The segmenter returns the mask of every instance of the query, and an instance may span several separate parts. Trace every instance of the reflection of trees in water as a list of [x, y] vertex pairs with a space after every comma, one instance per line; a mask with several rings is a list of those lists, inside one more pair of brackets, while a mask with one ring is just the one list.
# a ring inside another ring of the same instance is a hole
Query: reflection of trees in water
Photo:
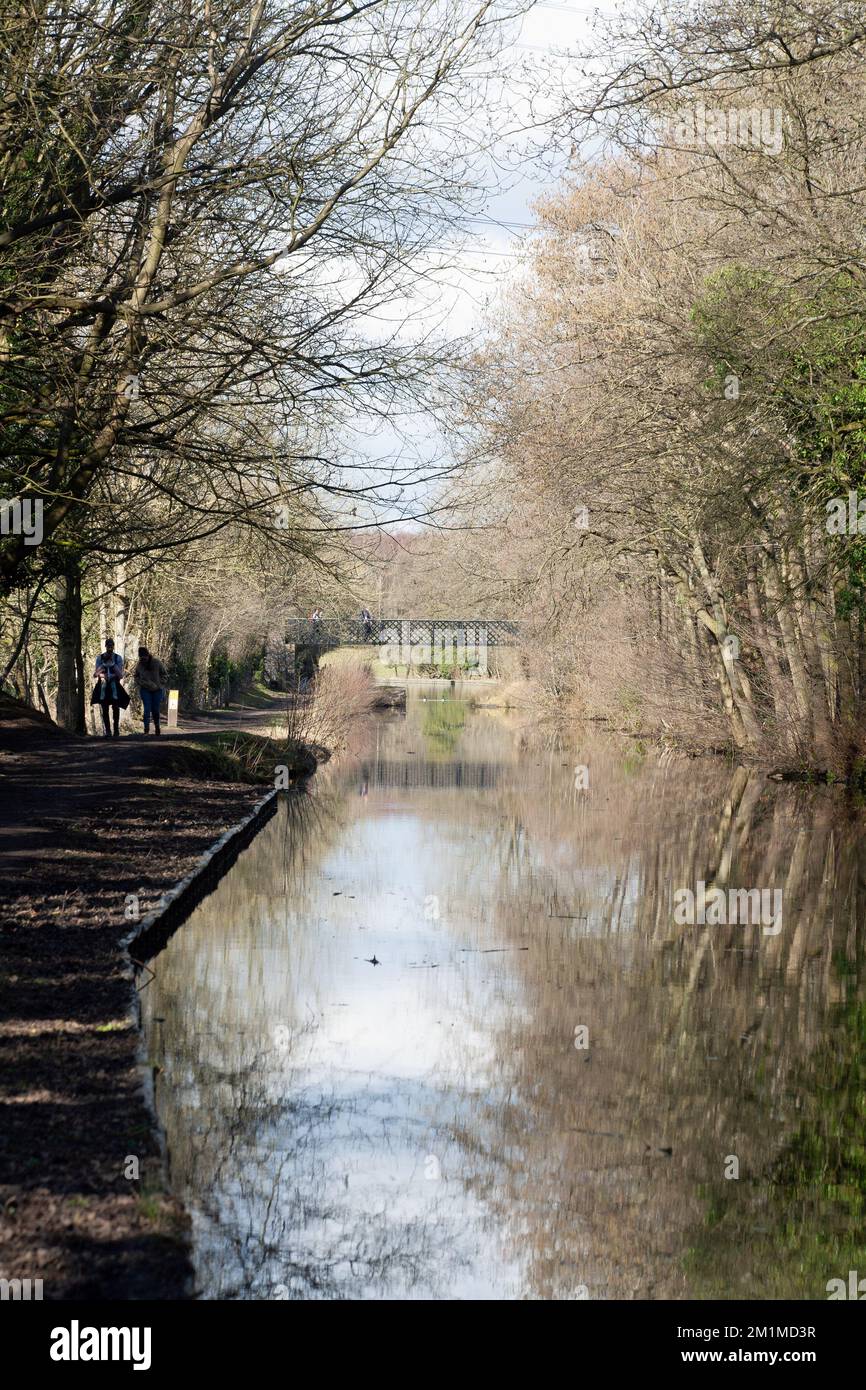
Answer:
[[[478, 1190], [513, 1230], [514, 1248], [530, 1252], [530, 1284], [536, 1297], [568, 1297], [582, 1283], [596, 1296], [684, 1297], [693, 1289], [682, 1258], [706, 1219], [707, 1193], [737, 1186], [723, 1179], [726, 1155], [738, 1155], [742, 1184], [766, 1184], [775, 1160], [798, 1125], [804, 1075], [814, 1101], [822, 1085], [808, 1060], [833, 1030], [832, 1005], [856, 988], [862, 956], [863, 890], [859, 828], [840, 819], [840, 800], [830, 792], [779, 788], [739, 769], [724, 786], [715, 767], [647, 768], [634, 799], [617, 767], [595, 759], [595, 795], [575, 837], [569, 786], [562, 778], [546, 804], [524, 783], [512, 789], [513, 825], [519, 826], [523, 854], [514, 853], [515, 834], [502, 835], [503, 875], [491, 915], [512, 940], [532, 943], [518, 958], [523, 994], [532, 1022], [493, 1014], [508, 1105], [496, 1099], [483, 1123], [459, 1138], [478, 1158]], [[783, 929], [773, 938], [757, 926], [674, 927], [673, 890], [701, 880], [727, 886], [777, 885], [784, 889]], [[761, 1282], [761, 1259], [750, 1257], [746, 1230], [738, 1230], [741, 1292], [771, 1297]], [[575, 872], [566, 892], [562, 871], [562, 844], [568, 845]], [[574, 1028], [583, 1023], [591, 1030], [589, 1051], [574, 1048]], [[802, 1207], [804, 1218], [817, 1223], [820, 1204]], [[619, 853], [610, 864], [613, 837], [619, 837]], [[823, 1282], [806, 1296], [822, 1297]]]
[[[519, 779], [502, 783], [494, 795], [440, 794], [430, 813], [485, 832], [497, 876], [491, 899], [479, 908], [505, 938], [532, 946], [516, 958], [522, 1009], [508, 1009], [506, 976], [499, 1008], [489, 1011], [502, 1071], [500, 1088], [470, 1124], [454, 1127], [474, 1190], [513, 1232], [513, 1252], [530, 1253], [529, 1285], [537, 1297], [567, 1297], [582, 1283], [595, 1295], [676, 1297], [704, 1291], [695, 1263], [684, 1258], [720, 1201], [756, 1191], [766, 1205], [768, 1178], [797, 1124], [804, 1074], [813, 1099], [822, 1090], [809, 1058], [834, 1029], [833, 1009], [860, 980], [864, 889], [858, 825], [845, 820], [841, 798], [831, 790], [778, 786], [740, 768], [728, 774], [717, 760], [686, 762], [623, 752], [621, 740], [594, 739], [586, 754], [547, 749], [529, 733]], [[763, 935], [759, 926], [675, 927], [673, 891], [699, 882], [722, 887], [781, 887], [784, 925], [778, 936]], [[761, 1269], [768, 1254], [743, 1223], [732, 1240], [741, 1296], [772, 1296]], [[812, 1176], [812, 1201], [800, 1208], [814, 1235], [820, 1220], [820, 1182]], [[574, 1026], [590, 1026], [589, 1060], [573, 1046]], [[572, 769], [580, 762], [591, 765], [591, 791], [576, 787]], [[740, 1159], [740, 1180], [724, 1180], [726, 1155]]]
[[[832, 1186], [858, 1189], [855, 1139], [832, 1146], [857, 1118], [857, 1059], [849, 1013], [860, 998], [864, 888], [858, 824], [844, 819], [832, 790], [780, 787], [715, 761], [681, 762], [636, 754], [625, 763], [621, 740], [596, 739], [576, 753], [528, 736], [518, 770], [487, 789], [422, 789], [406, 792], [405, 809], [434, 826], [443, 861], [443, 916], [459, 911], [461, 939], [508, 950], [488, 955], [483, 991], [466, 975], [465, 1027], [451, 1046], [470, 1055], [469, 1032], [481, 1031], [495, 1056], [495, 1087], [471, 1088], [444, 1123], [454, 1155], [450, 1169], [506, 1236], [506, 1257], [523, 1266], [529, 1297], [570, 1297], [581, 1283], [595, 1296], [677, 1297], [735, 1290], [752, 1298], [796, 1291], [796, 1252], [812, 1251], [814, 1284], [832, 1250], [814, 1238]], [[207, 1286], [237, 1296], [345, 1297], [367, 1290], [448, 1288], [458, 1254], [452, 1214], [431, 1189], [425, 1210], [383, 1211], [323, 1167], [324, 1132], [345, 1131], [356, 1150], [403, 1143], [397, 1119], [365, 1134], [363, 1117], [345, 1095], [305, 1094], [300, 1076], [316, 1025], [297, 986], [318, 922], [300, 918], [324, 857], [365, 806], [355, 794], [355, 769], [347, 760], [318, 781], [315, 797], [293, 799], [207, 902], [234, 929], [197, 951], [195, 918], [188, 950], [159, 957], [150, 1012], [166, 1017], [164, 1051], [172, 1088], [158, 1095], [174, 1169], [202, 1209], [199, 1249]], [[768, 937], [757, 927], [674, 926], [673, 891], [700, 881], [735, 887], [782, 887], [783, 931]], [[459, 757], [505, 770], [515, 753], [510, 733], [473, 717], [460, 735]], [[395, 764], [417, 744], [417, 731], [395, 723], [378, 732], [378, 756]], [[849, 1193], [833, 1227], [836, 1253], [860, 1210]], [[723, 1180], [725, 1156], [739, 1156], [740, 1181]], [[590, 765], [590, 791], [575, 787], [574, 765]], [[589, 1027], [588, 1053], [573, 1046], [578, 1024]], [[842, 1112], [823, 1102], [834, 1088], [848, 1096]], [[847, 1271], [831, 1265], [808, 1297], [822, 1297], [825, 1279]], [[766, 1267], [778, 1256], [787, 1273], [775, 1284]], [[785, 1247], [793, 1211], [799, 1236]], [[280, 1054], [274, 1028], [285, 1027]]]
[[430, 757], [449, 758], [455, 754], [466, 723], [467, 710], [465, 702], [453, 700], [426, 703], [423, 720], [422, 731], [428, 753]]
[[403, 1295], [422, 1282], [426, 1291], [439, 1286], [460, 1260], [451, 1229], [428, 1185], [422, 1212], [397, 1212], [359, 1200], [348, 1173], [335, 1175], [324, 1160], [326, 1135], [344, 1131], [354, 1159], [381, 1148], [382, 1125], [365, 1137], [363, 1114], [352, 1098], [328, 1092], [326, 1080], [311, 1093], [303, 1067], [316, 1033], [317, 1021], [297, 992], [307, 935], [288, 907], [307, 899], [306, 886], [356, 807], [326, 790], [316, 797], [290, 796], [247, 852], [154, 963], [155, 977], [144, 998], [151, 1061], [161, 1068], [155, 1079], [157, 1108], [165, 1130], [173, 1183], [194, 1214], [198, 1286], [213, 1296], [233, 1298], [343, 1298], [392, 1287]]
[[[346, 1175], [343, 1187], [324, 1158], [335, 1128], [346, 1132], [354, 1160], [364, 1148], [358, 1134], [364, 1123], [351, 1099], [306, 1091], [296, 1069], [275, 1064], [273, 1055], [255, 1060], [242, 1071], [216, 1079], [206, 1066], [198, 1066], [193, 1039], [186, 1057], [196, 1074], [197, 1105], [177, 1081], [159, 1103], [172, 1157], [173, 1178], [182, 1197], [195, 1212], [197, 1284], [211, 1296], [227, 1298], [351, 1298], [370, 1293], [404, 1295], [420, 1284], [426, 1292], [444, 1286], [459, 1259], [447, 1217], [432, 1199], [421, 1214], [390, 1212], [384, 1204], [359, 1200]], [[380, 1132], [367, 1136], [371, 1151], [382, 1141]], [[274, 1083], [283, 1094], [274, 1100]]]
[[[435, 1206], [422, 1216], [400, 1216], [360, 1203], [348, 1185], [343, 1190], [321, 1158], [334, 1126], [352, 1126], [354, 1107], [350, 1101], [324, 1096], [306, 1099], [289, 1071], [282, 1073], [288, 1096], [277, 1103], [268, 1100], [268, 1075], [259, 1072], [234, 1083], [234, 1106], [223, 1110], [209, 1106], [209, 1131], [178, 1155], [184, 1174], [183, 1193], [192, 1195], [196, 1212], [198, 1285], [215, 1296], [231, 1298], [341, 1298], [362, 1296], [374, 1288], [381, 1297], [391, 1288], [401, 1293], [445, 1279], [455, 1262], [447, 1227], [437, 1221]], [[181, 1143], [191, 1117], [178, 1113], [176, 1134]]]
[[[239, 1039], [248, 1048], [272, 1045], [263, 1035], [256, 1040], [248, 1034], [250, 999], [262, 1002], [278, 997], [268, 976], [279, 956], [285, 961], [286, 938], [295, 928], [288, 910], [290, 889], [314, 872], [339, 834], [341, 825], [335, 800], [294, 793], [282, 799], [277, 813], [181, 930], [184, 940], [210, 928], [209, 949], [188, 958], [179, 936], [151, 964], [157, 978], [143, 996], [150, 1015], [166, 1016], [169, 1030], [179, 1024], [181, 1011], [186, 1034], [209, 1037], [209, 1061], [227, 1074], [239, 1069]], [[192, 985], [182, 972], [186, 959], [194, 959], [197, 973]], [[171, 1041], [170, 1030], [163, 1040], [167, 1049]], [[221, 1027], [215, 1031], [212, 1024], [218, 1017]], [[248, 949], [248, 941], [254, 937], [255, 949]]]
[[[866, 1270], [866, 1150], [863, 1099], [866, 1086], [866, 1004], [856, 997], [836, 1010], [832, 1028], [813, 1053], [797, 1060], [788, 1083], [795, 1100], [795, 1116], [779, 1152], [774, 1152], [748, 1182], [709, 1184], [703, 1222], [694, 1232], [689, 1269], [692, 1285], [702, 1297], [747, 1297], [753, 1290], [755, 1269], [759, 1270], [764, 1298], [826, 1298], [829, 1279], [842, 1279], [847, 1291], [849, 1270]], [[843, 980], [850, 972], [848, 961], [837, 957], [835, 968]], [[753, 1252], [746, 1268], [741, 1256], [744, 1247]]]

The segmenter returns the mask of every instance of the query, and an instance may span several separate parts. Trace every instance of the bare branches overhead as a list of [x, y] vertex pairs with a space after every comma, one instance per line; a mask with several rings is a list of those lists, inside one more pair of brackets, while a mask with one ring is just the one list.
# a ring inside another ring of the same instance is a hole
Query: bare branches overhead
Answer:
[[[0, 289], [0, 368], [6, 429], [0, 462], [5, 492], [42, 499], [46, 540], [62, 539], [67, 526], [102, 526], [101, 505], [117, 505], [116, 476], [125, 476], [129, 499], [176, 492], [176, 470], [189, 469], [202, 506], [225, 499], [227, 465], [243, 481], [237, 515], [244, 522], [305, 497], [316, 507], [333, 479], [313, 462], [330, 450], [329, 433], [341, 416], [394, 392], [433, 362], [410, 338], [370, 333], [377, 308], [412, 280], [413, 262], [471, 193], [472, 108], [483, 100], [483, 74], [507, 8], [490, 0], [426, 0], [420, 4], [324, 0], [139, 4], [86, 0], [79, 5], [32, 3], [4, 21], [0, 121], [0, 242], [6, 258]], [[35, 562], [20, 543], [6, 542], [0, 552], [0, 574], [7, 585]]]

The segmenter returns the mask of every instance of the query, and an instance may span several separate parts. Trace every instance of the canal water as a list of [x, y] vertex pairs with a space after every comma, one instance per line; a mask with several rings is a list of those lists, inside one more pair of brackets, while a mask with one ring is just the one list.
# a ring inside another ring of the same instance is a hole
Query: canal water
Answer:
[[[866, 1192], [863, 813], [834, 789], [782, 786], [720, 760], [684, 760], [624, 738], [578, 729], [565, 738], [490, 706], [490, 687], [413, 687], [406, 714], [371, 718], [350, 754], [321, 770], [306, 793], [292, 795], [151, 965], [156, 976], [142, 992], [146, 1048], [175, 1191], [191, 1214], [197, 1290], [204, 1299], [827, 1298], [827, 1281], [866, 1267], [863, 1230]], [[677, 922], [681, 889], [780, 889], [779, 921]]]

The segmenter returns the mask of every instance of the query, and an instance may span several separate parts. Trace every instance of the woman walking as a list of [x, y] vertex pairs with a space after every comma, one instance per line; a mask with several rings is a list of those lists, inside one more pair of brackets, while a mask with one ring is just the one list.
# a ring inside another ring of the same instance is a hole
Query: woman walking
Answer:
[[155, 735], [161, 735], [160, 714], [163, 690], [167, 684], [167, 674], [161, 661], [142, 646], [138, 650], [138, 662], [133, 673], [135, 682], [139, 689], [143, 706], [144, 730], [146, 736], [149, 732], [151, 715], [153, 716]]
[[114, 639], [107, 637], [105, 643], [105, 649], [96, 659], [94, 674], [98, 682], [91, 696], [91, 704], [100, 704], [103, 723], [103, 737], [112, 737], [110, 713], [113, 717], [113, 737], [119, 737], [119, 718], [122, 698], [127, 705], [129, 700], [121, 685], [124, 665], [123, 658], [114, 651]]

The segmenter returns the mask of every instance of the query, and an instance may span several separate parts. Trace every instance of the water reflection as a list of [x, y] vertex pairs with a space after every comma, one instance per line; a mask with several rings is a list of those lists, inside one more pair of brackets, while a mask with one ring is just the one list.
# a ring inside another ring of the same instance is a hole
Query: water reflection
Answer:
[[[143, 994], [159, 1111], [166, 1129], [173, 1181], [193, 1214], [198, 1285], [206, 1298], [826, 1297], [825, 1284], [857, 1258], [864, 1186], [860, 1073], [863, 1051], [861, 822], [832, 790], [781, 787], [717, 761], [675, 761], [596, 734], [570, 749], [529, 734], [497, 712], [414, 698], [406, 718], [374, 720], [355, 756], [321, 773], [309, 795], [292, 797], [154, 963], [157, 977]], [[783, 889], [784, 927], [775, 937], [754, 926], [674, 926], [673, 893], [695, 883]], [[574, 765], [589, 767], [589, 789], [579, 787]]]

